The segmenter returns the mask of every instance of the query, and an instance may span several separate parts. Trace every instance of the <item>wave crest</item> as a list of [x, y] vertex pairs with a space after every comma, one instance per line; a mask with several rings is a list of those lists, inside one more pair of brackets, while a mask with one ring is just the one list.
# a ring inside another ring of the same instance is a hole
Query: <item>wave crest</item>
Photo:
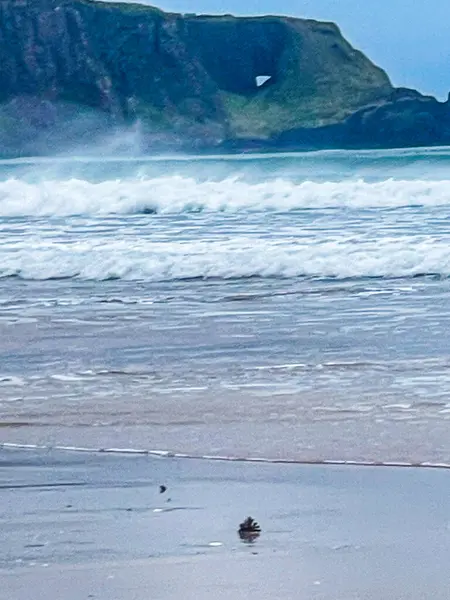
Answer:
[[152, 281], [171, 281], [187, 279], [275, 278], [293, 278], [297, 277], [342, 279], [366, 277], [411, 277], [426, 275], [450, 276], [450, 255], [447, 242], [443, 239], [412, 237], [387, 238], [383, 240], [356, 240], [348, 236], [328, 241], [284, 241], [241, 237], [236, 239], [191, 241], [182, 243], [139, 240], [132, 243], [126, 240], [94, 240], [29, 248], [16, 246], [13, 252], [0, 251], [0, 277], [16, 276], [25, 279], [77, 278], [91, 280], [122, 279]]
[[194, 212], [287, 211], [322, 208], [390, 208], [414, 206], [441, 206], [450, 204], [450, 181], [390, 180], [375, 183], [362, 181], [320, 182], [306, 181], [299, 183], [284, 179], [279, 179], [253, 183], [237, 178], [229, 178], [218, 181], [198, 181], [193, 178], [176, 176], [126, 180], [111, 180], [94, 183], [79, 179], [43, 181], [35, 184], [16, 179], [0, 182], [0, 217], [95, 215], [152, 213], [163, 214], [176, 214]]

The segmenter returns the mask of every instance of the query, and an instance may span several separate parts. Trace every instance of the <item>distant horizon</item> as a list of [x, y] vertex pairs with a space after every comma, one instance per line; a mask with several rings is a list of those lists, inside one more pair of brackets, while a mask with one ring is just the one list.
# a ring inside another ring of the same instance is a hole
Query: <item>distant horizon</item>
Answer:
[[410, 0], [381, 0], [376, 4], [362, 4], [360, 0], [275, 0], [247, 0], [243, 9], [241, 0], [115, 0], [152, 5], [170, 12], [214, 14], [233, 14], [237, 16], [255, 16], [267, 14], [332, 21], [338, 25], [346, 39], [356, 48], [364, 52], [371, 61], [385, 70], [396, 87], [409, 87], [434, 96], [441, 100], [446, 100], [450, 89], [450, 37], [447, 30], [447, 24], [450, 19], [450, 4], [445, 0], [418, 1], [412, 9]]

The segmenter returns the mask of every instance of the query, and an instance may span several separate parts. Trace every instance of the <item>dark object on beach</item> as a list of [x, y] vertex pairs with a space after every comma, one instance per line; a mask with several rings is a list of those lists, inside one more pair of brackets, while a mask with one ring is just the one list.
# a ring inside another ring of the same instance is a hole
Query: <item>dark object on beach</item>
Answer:
[[259, 525], [252, 517], [249, 517], [240, 524], [238, 533], [242, 541], [250, 542], [250, 543], [256, 539], [261, 534], [261, 529]]
[[160, 492], [161, 494], [165, 492], [166, 492], [167, 488], [165, 485], [160, 485]]

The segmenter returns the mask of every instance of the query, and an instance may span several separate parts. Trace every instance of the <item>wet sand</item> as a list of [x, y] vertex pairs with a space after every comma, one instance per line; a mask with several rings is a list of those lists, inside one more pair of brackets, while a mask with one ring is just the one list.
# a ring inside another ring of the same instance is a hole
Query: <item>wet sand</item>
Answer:
[[[150, 600], [228, 598], [346, 600], [449, 599], [450, 587], [447, 570], [450, 557], [450, 474], [443, 470], [372, 468], [225, 463], [140, 456], [84, 454], [49, 451], [0, 450], [0, 596], [1, 600]], [[250, 514], [260, 522], [263, 534], [252, 544], [243, 543], [237, 534], [238, 524]], [[169, 489], [162, 495], [158, 490], [161, 483]]]

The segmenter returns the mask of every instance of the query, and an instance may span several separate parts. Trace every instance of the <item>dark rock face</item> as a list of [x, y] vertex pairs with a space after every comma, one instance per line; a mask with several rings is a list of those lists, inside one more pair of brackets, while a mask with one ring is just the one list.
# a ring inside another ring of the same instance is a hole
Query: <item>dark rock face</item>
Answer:
[[319, 128], [300, 128], [282, 132], [272, 140], [273, 145], [292, 149], [341, 148], [386, 148], [443, 145], [450, 144], [450, 101], [442, 103], [431, 97], [422, 96], [414, 91], [399, 96], [394, 94], [390, 101], [365, 108], [355, 113], [341, 123]]
[[[139, 6], [104, 4], [81, 0], [1, 0], [0, 5], [0, 129], [0, 143], [4, 121], [12, 130], [15, 120], [27, 128], [33, 118], [28, 110], [13, 113], [11, 102], [16, 98], [26, 98], [39, 112], [44, 113], [43, 102], [54, 106], [71, 104], [77, 107], [81, 117], [94, 110], [98, 115], [100, 128], [107, 131], [111, 124], [127, 126], [140, 118], [148, 125], [149, 136], [167, 132], [171, 138], [181, 135], [214, 143], [226, 134], [225, 119], [218, 97], [218, 91], [201, 64], [191, 56], [183, 39], [184, 20], [178, 15], [166, 15], [158, 10]], [[64, 125], [58, 118], [60, 111], [56, 108], [48, 124], [58, 129]]]
[[[433, 144], [449, 142], [448, 105], [410, 90], [394, 90], [386, 74], [346, 42], [336, 25], [307, 20], [272, 17], [253, 18], [215, 17], [169, 14], [148, 6], [75, 0], [0, 0], [0, 152], [4, 155], [51, 153], [67, 147], [84, 146], [115, 131], [139, 130], [139, 150], [187, 149], [294, 148]], [[258, 86], [259, 76], [270, 79]]]

